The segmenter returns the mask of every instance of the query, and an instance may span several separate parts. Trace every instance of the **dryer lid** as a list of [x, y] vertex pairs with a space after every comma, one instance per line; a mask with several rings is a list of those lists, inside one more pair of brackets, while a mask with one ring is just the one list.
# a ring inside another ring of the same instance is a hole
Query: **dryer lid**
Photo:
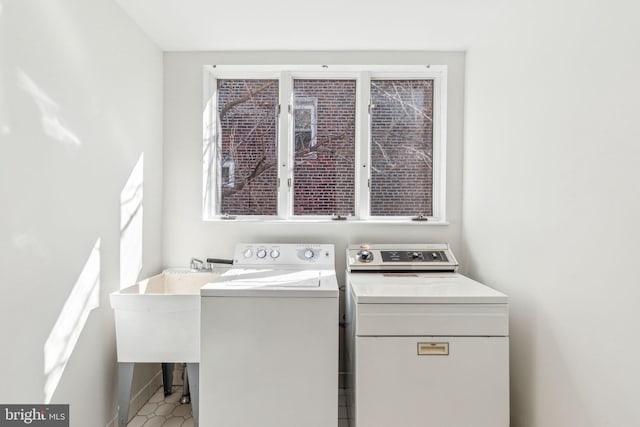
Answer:
[[350, 284], [351, 292], [356, 303], [373, 304], [506, 304], [508, 300], [506, 295], [468, 277], [455, 273], [418, 273], [402, 275], [395, 274], [375, 273], [364, 274], [358, 273], [349, 273], [348, 278]]

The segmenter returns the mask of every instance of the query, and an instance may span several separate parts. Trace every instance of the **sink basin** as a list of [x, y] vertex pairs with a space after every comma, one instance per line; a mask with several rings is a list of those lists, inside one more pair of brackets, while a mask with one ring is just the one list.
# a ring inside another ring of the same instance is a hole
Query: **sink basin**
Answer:
[[200, 353], [200, 288], [225, 272], [229, 268], [218, 268], [211, 272], [192, 272], [188, 270], [169, 270], [155, 276], [139, 281], [133, 285], [110, 294], [110, 301], [115, 313], [118, 362], [176, 362], [199, 363]]

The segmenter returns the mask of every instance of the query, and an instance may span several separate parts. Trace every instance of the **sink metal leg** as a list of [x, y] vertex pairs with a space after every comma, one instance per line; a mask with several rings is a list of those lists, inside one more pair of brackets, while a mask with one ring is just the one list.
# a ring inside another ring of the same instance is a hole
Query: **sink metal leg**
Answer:
[[173, 376], [174, 367], [174, 363], [162, 363], [162, 374], [163, 382], [164, 396], [166, 397], [172, 394]]
[[198, 427], [199, 415], [199, 363], [187, 363], [186, 367], [188, 375], [189, 389], [191, 400], [192, 412], [194, 423], [194, 427]]
[[118, 403], [119, 407], [118, 414], [118, 427], [126, 427], [128, 419], [132, 382], [133, 377], [134, 363], [124, 362], [118, 362]]
[[183, 393], [181, 398], [180, 401], [181, 404], [186, 404], [190, 403], [190, 399], [189, 378], [188, 371], [186, 368], [186, 363], [184, 363], [183, 366], [184, 367], [183, 374]]

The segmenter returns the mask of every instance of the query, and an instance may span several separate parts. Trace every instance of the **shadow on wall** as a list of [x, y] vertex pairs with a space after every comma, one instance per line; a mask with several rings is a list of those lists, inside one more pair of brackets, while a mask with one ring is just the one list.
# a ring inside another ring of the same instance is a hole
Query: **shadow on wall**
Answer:
[[44, 365], [45, 383], [44, 388], [45, 404], [50, 403], [82, 331], [92, 310], [99, 307], [100, 281], [101, 266], [100, 255], [100, 239], [97, 240], [83, 268], [54, 325], [44, 345]]

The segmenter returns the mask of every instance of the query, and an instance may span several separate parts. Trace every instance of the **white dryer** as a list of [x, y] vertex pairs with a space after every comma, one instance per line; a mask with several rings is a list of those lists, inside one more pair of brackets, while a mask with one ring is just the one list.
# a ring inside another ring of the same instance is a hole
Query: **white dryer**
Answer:
[[508, 427], [509, 421], [508, 296], [455, 272], [458, 264], [447, 244], [397, 245], [355, 245], [347, 248], [346, 306], [347, 328], [347, 356], [350, 367], [348, 407], [352, 427]]
[[335, 272], [335, 254], [333, 245], [321, 244], [237, 244], [233, 268], [201, 289], [200, 425], [210, 427], [336, 427], [338, 418], [338, 287]]

